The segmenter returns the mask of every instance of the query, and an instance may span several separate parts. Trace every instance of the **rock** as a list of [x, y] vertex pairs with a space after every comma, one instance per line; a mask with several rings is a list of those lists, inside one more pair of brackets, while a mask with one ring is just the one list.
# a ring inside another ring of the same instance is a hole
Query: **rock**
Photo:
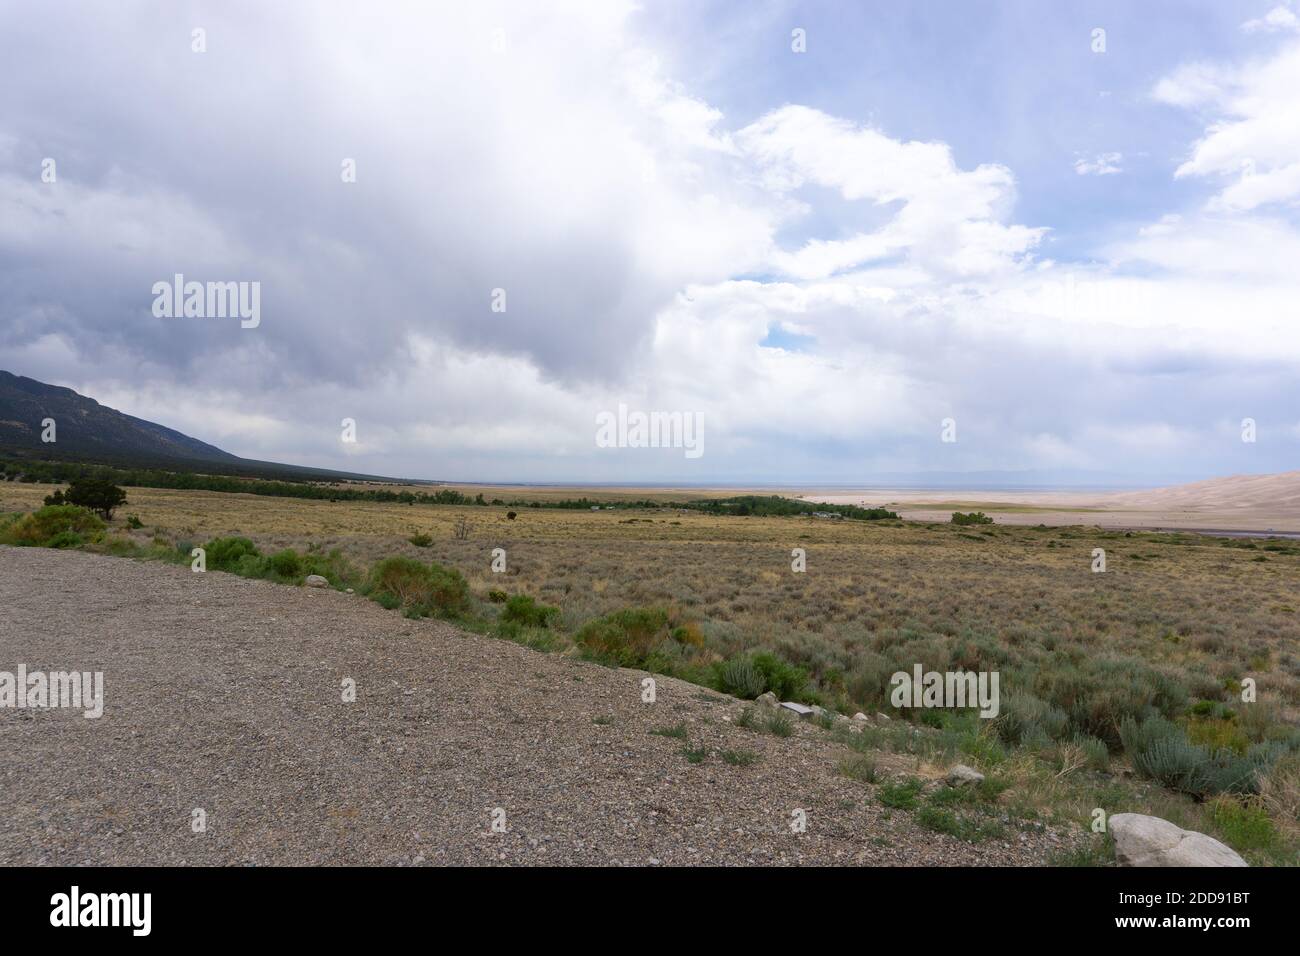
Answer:
[[313, 574], [307, 576], [304, 581], [305, 587], [318, 588], [329, 588], [329, 581], [324, 577], [320, 575]]
[[817, 708], [813, 708], [794, 702], [782, 702], [779, 707], [789, 710], [802, 717], [806, 717], [812, 715]]
[[766, 708], [777, 708], [779, 703], [775, 694], [769, 691], [756, 698], [755, 702], [758, 706]]
[[1195, 866], [1200, 867], [1244, 867], [1249, 865], [1241, 856], [1219, 841], [1202, 833], [1185, 830], [1166, 820], [1148, 815], [1132, 813], [1120, 813], [1110, 817], [1109, 830], [1115, 841], [1116, 859], [1120, 866], [1171, 867]]
[[879, 712], [875, 715], [877, 719], [883, 721], [889, 721], [891, 718], [887, 715]]
[[863, 712], [858, 712], [853, 715], [852, 720], [859, 722], [868, 722], [869, 718]]
[[947, 774], [946, 781], [949, 786], [956, 787], [974, 786], [983, 782], [985, 777], [977, 771], [965, 765], [958, 764], [951, 768]]

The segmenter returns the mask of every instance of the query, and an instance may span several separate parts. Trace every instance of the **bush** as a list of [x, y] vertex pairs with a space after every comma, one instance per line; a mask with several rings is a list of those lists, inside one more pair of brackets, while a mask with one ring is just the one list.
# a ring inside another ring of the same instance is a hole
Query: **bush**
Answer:
[[270, 556], [266, 559], [265, 566], [267, 572], [274, 577], [286, 580], [292, 580], [305, 576], [304, 569], [304, 559], [295, 551], [287, 549]]
[[809, 675], [804, 669], [787, 663], [770, 653], [763, 652], [752, 655], [751, 662], [763, 679], [767, 690], [773, 692], [780, 700], [812, 702], [817, 699], [815, 694], [811, 692]]
[[108, 480], [91, 478], [80, 478], [73, 480], [66, 491], [58, 490], [44, 500], [46, 505], [70, 504], [86, 508], [96, 513], [106, 521], [111, 520], [113, 511], [119, 506], [126, 503], [127, 498], [125, 492]]
[[489, 601], [495, 604], [504, 603], [508, 600], [508, 596], [505, 591], [498, 589], [489, 589], [487, 596]]
[[57, 549], [63, 549], [78, 548], [85, 544], [85, 540], [79, 533], [72, 531], [63, 531], [53, 536], [45, 543], [45, 547]]
[[508, 598], [500, 619], [505, 622], [512, 622], [529, 627], [547, 628], [560, 611], [558, 607], [536, 604], [532, 597], [524, 595], [516, 595]]
[[143, 528], [143, 523], [137, 514], [132, 514], [127, 516], [127, 526], [129, 529], [136, 530]]
[[951, 517], [951, 523], [955, 525], [982, 525], [994, 523], [992, 518], [981, 512], [974, 512], [968, 513], [954, 512]]
[[411, 544], [417, 547], [424, 548], [431, 546], [433, 539], [431, 535], [424, 533], [414, 533], [407, 539]]
[[[0, 543], [18, 546], [40, 546], [69, 547], [67, 534], [74, 534], [86, 541], [95, 541], [102, 537], [105, 527], [104, 522], [88, 510], [74, 505], [63, 504], [45, 506], [32, 513], [24, 515], [11, 523], [0, 532]], [[56, 545], [50, 543], [57, 537], [62, 543]]]
[[716, 689], [743, 699], [755, 699], [766, 691], [766, 682], [763, 676], [749, 659], [743, 658], [734, 658], [719, 665], [717, 674]]
[[385, 607], [399, 608], [409, 616], [455, 616], [463, 613], [469, 608], [469, 591], [467, 583], [459, 571], [434, 564], [428, 566], [410, 558], [395, 556], [380, 561], [372, 571], [365, 593]]
[[575, 640], [591, 658], [614, 666], [643, 667], [668, 636], [668, 615], [664, 610], [653, 608], [633, 608], [618, 611], [586, 623], [575, 635]]
[[735, 658], [714, 665], [711, 684], [715, 689], [745, 699], [753, 699], [770, 690], [781, 700], [790, 701], [815, 702], [819, 699], [811, 687], [809, 674], [803, 669], [788, 663], [771, 653], [761, 652], [745, 658]]
[[206, 554], [206, 564], [209, 569], [228, 571], [234, 571], [244, 558], [259, 556], [259, 551], [251, 540], [242, 537], [215, 538], [203, 546]]
[[1140, 723], [1130, 718], [1124, 721], [1120, 729], [1121, 739], [1137, 771], [1171, 789], [1185, 793], [1199, 800], [1222, 793], [1250, 794], [1258, 792], [1261, 773], [1286, 751], [1286, 745], [1278, 742], [1254, 745], [1243, 755], [1226, 748], [1214, 750], [1191, 742], [1177, 725], [1159, 716]]

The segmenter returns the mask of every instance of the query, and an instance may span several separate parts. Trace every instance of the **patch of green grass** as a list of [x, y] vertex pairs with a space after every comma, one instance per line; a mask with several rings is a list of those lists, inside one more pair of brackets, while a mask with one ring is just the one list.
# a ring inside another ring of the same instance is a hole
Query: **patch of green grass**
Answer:
[[914, 810], [918, 804], [918, 796], [922, 787], [922, 782], [914, 778], [899, 782], [889, 782], [882, 785], [879, 791], [879, 797], [882, 804], [895, 809]]
[[759, 758], [755, 752], [747, 750], [733, 750], [727, 749], [720, 752], [721, 759], [726, 763], [733, 766], [748, 766], [758, 762]]
[[687, 726], [684, 722], [680, 722], [674, 725], [654, 728], [650, 732], [651, 734], [670, 738], [686, 740], [689, 735]]
[[683, 748], [680, 752], [687, 760], [690, 764], [698, 764], [703, 762], [706, 758], [708, 754], [708, 747], [688, 747]]
[[765, 722], [765, 729], [770, 733], [778, 737], [787, 738], [794, 734], [794, 720], [787, 711], [777, 710], [768, 715]]
[[876, 760], [872, 756], [858, 755], [841, 761], [838, 768], [841, 774], [850, 778], [868, 783], [875, 783], [878, 777]]

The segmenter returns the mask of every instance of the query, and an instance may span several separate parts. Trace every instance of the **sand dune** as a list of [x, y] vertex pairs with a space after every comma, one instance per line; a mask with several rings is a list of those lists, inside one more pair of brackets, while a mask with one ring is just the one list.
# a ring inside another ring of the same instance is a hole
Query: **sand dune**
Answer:
[[1105, 527], [1300, 533], [1300, 470], [1270, 475], [1239, 475], [1156, 489], [1118, 492], [1074, 491], [955, 491], [879, 490], [803, 496], [815, 502], [889, 505], [911, 520], [947, 520], [953, 510], [984, 510], [999, 522], [1012, 524], [1095, 525]]

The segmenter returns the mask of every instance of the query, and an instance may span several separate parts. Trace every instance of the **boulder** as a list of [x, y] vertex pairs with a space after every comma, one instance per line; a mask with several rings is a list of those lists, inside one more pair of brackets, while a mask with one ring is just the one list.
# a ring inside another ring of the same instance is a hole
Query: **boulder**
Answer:
[[306, 587], [317, 588], [329, 588], [329, 581], [321, 575], [312, 574], [305, 577], [304, 584]]
[[858, 712], [853, 715], [853, 720], [859, 722], [868, 722], [869, 718], [863, 712]]
[[949, 786], [958, 787], [976, 786], [984, 781], [984, 776], [972, 768], [959, 764], [950, 769], [945, 779]]
[[1117, 863], [1122, 866], [1161, 867], [1244, 867], [1249, 865], [1241, 856], [1219, 841], [1202, 833], [1185, 830], [1166, 820], [1148, 815], [1132, 813], [1121, 813], [1110, 816], [1109, 831], [1114, 838]]
[[887, 715], [879, 712], [875, 715], [877, 719], [883, 721], [889, 721], [891, 718]]
[[775, 694], [769, 691], [761, 695], [755, 699], [755, 704], [761, 707], [774, 709], [779, 706], [779, 702]]

